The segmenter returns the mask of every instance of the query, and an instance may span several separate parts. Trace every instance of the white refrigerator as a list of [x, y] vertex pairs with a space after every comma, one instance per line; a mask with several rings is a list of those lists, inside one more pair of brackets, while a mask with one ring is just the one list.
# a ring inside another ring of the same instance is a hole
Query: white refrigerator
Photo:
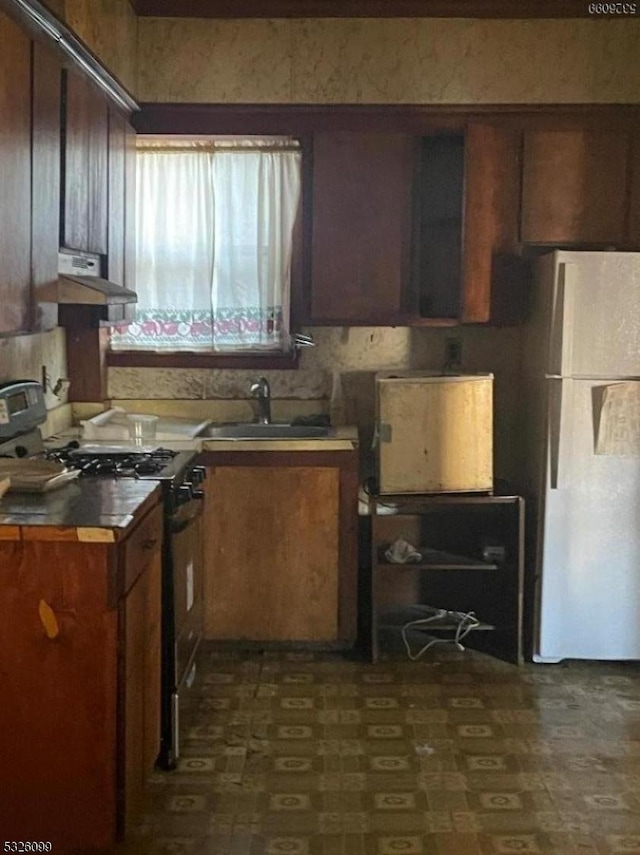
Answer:
[[523, 491], [531, 499], [535, 528], [534, 662], [557, 662], [564, 659], [609, 660], [640, 660], [640, 253], [555, 251], [537, 261], [531, 318], [525, 333], [523, 404], [525, 422], [527, 482]]

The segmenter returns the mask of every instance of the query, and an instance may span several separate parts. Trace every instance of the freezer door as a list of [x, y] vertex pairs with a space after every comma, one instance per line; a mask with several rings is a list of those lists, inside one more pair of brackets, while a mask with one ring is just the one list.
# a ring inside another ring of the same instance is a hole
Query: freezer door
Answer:
[[640, 377], [640, 253], [592, 252], [556, 252], [553, 270], [554, 281], [546, 286], [553, 288], [553, 301], [547, 373], [551, 375], [589, 377]]
[[[537, 593], [537, 661], [558, 661], [566, 658], [587, 659], [640, 659], [640, 454], [637, 446], [627, 455], [607, 453], [607, 444], [601, 442], [596, 453], [598, 439], [608, 436], [602, 423], [604, 392], [611, 383], [587, 380], [548, 380], [549, 424], [544, 511], [539, 530]], [[614, 417], [624, 419], [624, 412], [614, 413]], [[630, 390], [640, 396], [640, 382], [637, 389]], [[630, 431], [639, 431], [637, 423]]]

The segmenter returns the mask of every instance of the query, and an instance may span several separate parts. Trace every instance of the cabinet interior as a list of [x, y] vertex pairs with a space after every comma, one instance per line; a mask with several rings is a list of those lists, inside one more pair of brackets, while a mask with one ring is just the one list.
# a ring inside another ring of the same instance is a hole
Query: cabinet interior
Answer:
[[414, 234], [412, 267], [413, 273], [412, 293], [416, 296], [418, 316], [425, 318], [457, 318], [461, 313], [461, 274], [465, 143], [463, 135], [424, 136], [419, 143], [418, 168], [414, 196]]

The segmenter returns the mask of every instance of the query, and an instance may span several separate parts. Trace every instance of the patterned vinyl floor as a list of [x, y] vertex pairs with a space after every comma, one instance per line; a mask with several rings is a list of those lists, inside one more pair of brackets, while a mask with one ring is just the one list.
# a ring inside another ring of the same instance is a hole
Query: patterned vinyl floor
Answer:
[[415, 663], [395, 659], [372, 665], [336, 655], [278, 654], [234, 654], [202, 649], [178, 770], [153, 776], [148, 814], [123, 851], [156, 855], [413, 855], [598, 855], [640, 852], [640, 664], [594, 663], [511, 666], [478, 653], [441, 650], [427, 661]]

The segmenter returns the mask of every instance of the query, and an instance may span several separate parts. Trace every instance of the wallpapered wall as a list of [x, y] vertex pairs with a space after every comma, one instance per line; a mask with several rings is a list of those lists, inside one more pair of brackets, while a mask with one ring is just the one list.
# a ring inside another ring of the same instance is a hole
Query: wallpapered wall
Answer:
[[216, 20], [144, 18], [139, 21], [139, 98], [144, 101], [351, 103], [481, 103], [624, 102], [640, 100], [640, 20], [584, 19], [558, 20], [369, 19]]

